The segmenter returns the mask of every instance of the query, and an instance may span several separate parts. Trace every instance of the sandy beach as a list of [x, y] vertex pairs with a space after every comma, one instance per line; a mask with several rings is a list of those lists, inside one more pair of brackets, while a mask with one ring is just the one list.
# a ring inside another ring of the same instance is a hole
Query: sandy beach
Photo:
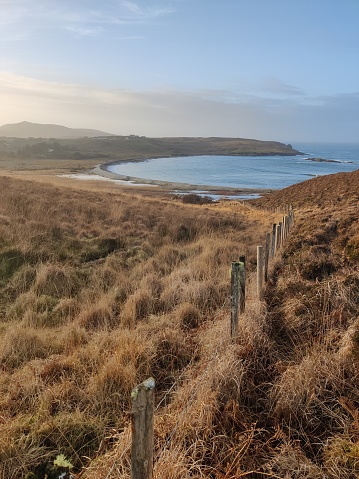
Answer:
[[[216, 186], [203, 184], [172, 182], [122, 175], [108, 171], [108, 167], [115, 162], [100, 164], [95, 159], [87, 159], [75, 161], [69, 160], [34, 159], [11, 159], [1, 158], [0, 163], [0, 169], [1, 175], [54, 184], [58, 186], [65, 186], [85, 190], [108, 191], [115, 192], [119, 190], [135, 191], [139, 193], [152, 194], [183, 194], [191, 192], [203, 195], [230, 196], [236, 196], [245, 199], [250, 198], [254, 195], [263, 195], [273, 190], [270, 189], [250, 188], [233, 188], [226, 186]], [[141, 162], [147, 159], [140, 159], [119, 160], [115, 163], [127, 163], [131, 161]]]
[[114, 173], [108, 170], [108, 167], [114, 163], [112, 162], [99, 165], [92, 169], [93, 174], [101, 176], [113, 180], [120, 180], [129, 186], [157, 186], [164, 190], [180, 192], [199, 191], [204, 194], [207, 193], [223, 194], [228, 196], [235, 195], [253, 195], [258, 194], [262, 195], [273, 191], [269, 189], [258, 189], [246, 188], [234, 189], [230, 187], [209, 185], [162, 181], [163, 180], [157, 180], [135, 177], [124, 175]]

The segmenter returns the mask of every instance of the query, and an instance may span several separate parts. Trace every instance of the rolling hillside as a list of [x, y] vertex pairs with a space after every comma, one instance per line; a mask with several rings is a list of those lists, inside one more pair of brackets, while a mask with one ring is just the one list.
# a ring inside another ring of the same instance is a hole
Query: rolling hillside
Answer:
[[92, 164], [122, 160], [141, 160], [153, 157], [206, 155], [245, 155], [249, 156], [262, 155], [295, 155], [300, 153], [289, 145], [274, 141], [262, 141], [253, 139], [235, 138], [201, 138], [179, 137], [150, 138], [135, 135], [123, 136], [116, 136], [94, 130], [72, 129], [55, 125], [42, 125], [23, 122], [19, 124], [0, 127], [0, 160], [11, 160], [15, 164], [17, 159], [28, 163], [31, 159], [42, 160], [46, 159], [51, 160], [92, 160]]
[[92, 129], [75, 129], [53, 124], [41, 124], [24, 121], [23, 122], [12, 124], [7, 124], [0, 127], [0, 137], [27, 138], [31, 137], [36, 138], [54, 138], [58, 139], [88, 137], [111, 136], [111, 134]]
[[251, 202], [255, 205], [267, 206], [268, 207], [280, 204], [292, 204], [296, 207], [314, 206], [325, 207], [340, 206], [340, 203], [353, 202], [358, 202], [359, 198], [359, 170], [349, 173], [338, 173], [334, 175], [321, 176], [316, 178], [293, 185], [282, 190], [276, 191], [258, 200]]
[[[73, 466], [72, 472], [77, 479], [130, 478], [130, 427], [131, 389], [152, 374], [156, 381], [154, 476], [160, 478], [306, 478], [351, 479], [357, 477], [359, 468], [359, 276], [358, 171], [311, 180], [254, 201], [255, 207], [233, 201], [206, 205], [190, 205], [167, 196], [153, 198], [139, 193], [95, 193], [0, 177], [0, 312], [0, 478], [43, 479], [56, 473], [54, 459], [62, 453]], [[279, 255], [272, 261], [263, 301], [258, 300], [255, 288], [256, 246], [264, 243], [265, 233], [282, 217], [272, 209], [292, 203], [295, 207], [295, 224]], [[231, 341], [229, 334], [230, 294], [228, 270], [241, 253], [246, 255], [248, 281], [246, 312], [240, 317], [238, 341]]]

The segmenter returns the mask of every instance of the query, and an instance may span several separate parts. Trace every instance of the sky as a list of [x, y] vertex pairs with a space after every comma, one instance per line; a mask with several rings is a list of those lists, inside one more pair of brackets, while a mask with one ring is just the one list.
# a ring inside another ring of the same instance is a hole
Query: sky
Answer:
[[168, 136], [217, 136], [251, 138], [286, 142], [359, 142], [359, 0], [0, 0], [0, 125], [25, 121], [57, 124], [75, 128], [92, 128], [120, 135], [136, 134], [155, 137]]

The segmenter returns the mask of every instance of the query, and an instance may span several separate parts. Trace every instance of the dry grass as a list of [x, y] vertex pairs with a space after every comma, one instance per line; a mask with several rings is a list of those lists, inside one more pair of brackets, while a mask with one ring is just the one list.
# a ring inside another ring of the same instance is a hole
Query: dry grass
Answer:
[[[37, 463], [34, 457], [42, 457], [44, 463], [56, 453], [66, 453], [78, 469], [84, 464], [80, 444], [71, 442], [73, 450], [64, 444], [72, 426], [79, 435], [90, 434], [93, 439], [86, 443], [86, 455], [93, 457], [99, 444], [113, 428], [121, 429], [127, 422], [131, 388], [150, 374], [156, 377], [159, 398], [176, 383], [183, 370], [200, 359], [197, 333], [224, 305], [228, 296], [228, 269], [231, 261], [244, 251], [250, 258], [255, 248], [246, 242], [246, 235], [264, 234], [264, 227], [259, 232], [254, 212], [252, 221], [247, 209], [239, 205], [232, 211], [212, 206], [184, 205], [179, 201], [123, 195], [100, 195], [50, 187], [33, 183], [1, 179], [5, 185], [1, 189], [0, 223], [2, 284], [1, 307], [1, 362], [3, 373], [1, 380], [2, 430], [5, 436], [3, 463], [12, 465], [0, 472], [14, 470], [13, 475], [33, 471]], [[21, 454], [21, 467], [14, 466], [14, 446], [21, 436], [4, 433], [25, 415], [29, 418], [25, 436], [31, 438], [31, 448], [26, 441]], [[93, 429], [93, 433], [80, 433], [80, 424]], [[67, 433], [57, 433], [62, 426]], [[103, 451], [111, 447], [112, 439]]]
[[[155, 449], [155, 478], [264, 478], [357, 478], [359, 429], [359, 374], [359, 279], [357, 270], [356, 239], [358, 234], [357, 207], [350, 199], [320, 207], [297, 197], [303, 207], [296, 212], [296, 229], [272, 267], [263, 303], [258, 301], [255, 290], [255, 247], [279, 216], [233, 202], [205, 205], [184, 204], [179, 200], [125, 193], [117, 195], [64, 189], [23, 181], [0, 178], [0, 365], [0, 479], [14, 479], [33, 472], [35, 479], [43, 479], [57, 454], [64, 454], [75, 465], [74, 474], [80, 479], [130, 478], [130, 395], [133, 387], [152, 374], [156, 380]], [[245, 253], [248, 267], [247, 308], [239, 323], [239, 336], [233, 343], [229, 337], [230, 296], [229, 279], [230, 263]]]

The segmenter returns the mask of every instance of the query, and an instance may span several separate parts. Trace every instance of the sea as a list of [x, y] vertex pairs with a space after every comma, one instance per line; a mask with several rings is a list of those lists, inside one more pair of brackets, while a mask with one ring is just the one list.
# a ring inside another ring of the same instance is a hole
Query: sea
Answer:
[[[237, 189], [243, 188], [258, 189], [280, 189], [314, 177], [342, 172], [348, 172], [359, 169], [359, 144], [319, 144], [300, 143], [292, 144], [293, 148], [301, 152], [301, 155], [291, 156], [199, 156], [156, 158], [146, 160], [142, 162], [123, 162], [109, 166], [108, 170], [114, 173], [127, 176], [155, 180], [232, 188]], [[332, 161], [311, 161], [316, 158]]]

